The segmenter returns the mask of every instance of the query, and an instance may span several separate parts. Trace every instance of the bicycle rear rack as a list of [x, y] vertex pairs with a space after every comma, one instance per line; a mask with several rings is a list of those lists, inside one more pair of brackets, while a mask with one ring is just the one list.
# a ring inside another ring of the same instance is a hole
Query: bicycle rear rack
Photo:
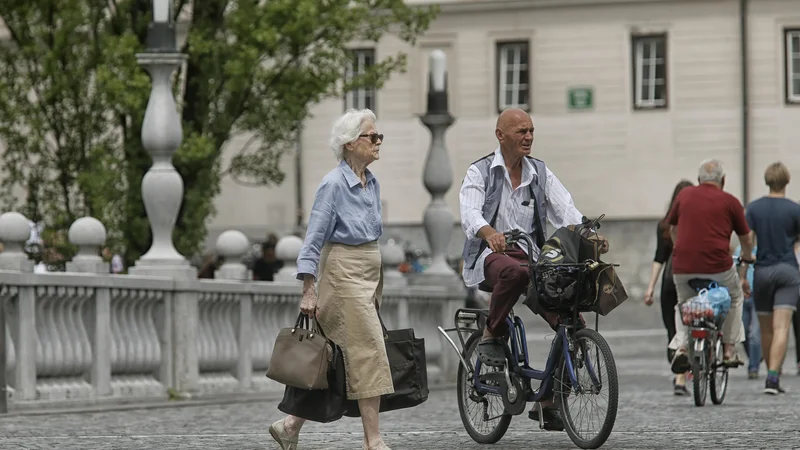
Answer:
[[[454, 350], [464, 368], [469, 374], [475, 369], [470, 367], [465, 360], [463, 355], [466, 345], [463, 334], [470, 333], [479, 332], [481, 327], [480, 323], [482, 316], [487, 315], [486, 311], [478, 309], [463, 308], [456, 311], [454, 320], [456, 327], [446, 329], [439, 326], [437, 328]], [[456, 332], [461, 348], [455, 342], [449, 335], [450, 332]]]

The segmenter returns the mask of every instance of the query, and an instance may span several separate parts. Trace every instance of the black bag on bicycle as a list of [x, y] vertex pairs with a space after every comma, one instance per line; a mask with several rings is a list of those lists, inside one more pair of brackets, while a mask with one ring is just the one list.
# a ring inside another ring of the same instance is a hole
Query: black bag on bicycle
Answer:
[[[584, 223], [580, 225], [571, 225], [558, 229], [545, 243], [542, 247], [539, 259], [534, 269], [535, 278], [529, 286], [529, 294], [525, 304], [537, 314], [543, 309], [551, 310], [572, 308], [577, 301], [579, 311], [592, 311], [604, 316], [627, 299], [627, 294], [613, 267], [600, 261], [600, 248], [602, 244], [596, 232], [591, 230], [591, 222], [584, 217]], [[590, 260], [600, 263], [586, 276], [581, 276], [581, 268], [564, 265], [581, 263]]]

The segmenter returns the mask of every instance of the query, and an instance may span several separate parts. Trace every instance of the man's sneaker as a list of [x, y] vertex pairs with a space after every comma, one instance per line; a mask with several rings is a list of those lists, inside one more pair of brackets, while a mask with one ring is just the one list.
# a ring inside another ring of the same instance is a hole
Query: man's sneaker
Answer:
[[766, 381], [765, 386], [764, 393], [766, 394], [775, 395], [782, 394], [786, 392], [782, 387], [781, 389], [779, 382], [779, 378], [775, 378], [775, 379], [768, 377]]
[[758, 371], [749, 371], [748, 375], [748, 379], [752, 380], [757, 379], [758, 379], [759, 375], [758, 376]]

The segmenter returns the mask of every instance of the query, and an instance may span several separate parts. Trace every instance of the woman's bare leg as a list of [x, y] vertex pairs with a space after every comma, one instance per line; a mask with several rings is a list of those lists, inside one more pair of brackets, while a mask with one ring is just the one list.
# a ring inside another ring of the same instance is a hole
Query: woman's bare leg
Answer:
[[362, 420], [367, 448], [378, 445], [382, 440], [379, 428], [379, 420], [380, 396], [357, 400]]
[[284, 419], [284, 427], [287, 433], [293, 436], [297, 436], [306, 420], [302, 418], [290, 415]]

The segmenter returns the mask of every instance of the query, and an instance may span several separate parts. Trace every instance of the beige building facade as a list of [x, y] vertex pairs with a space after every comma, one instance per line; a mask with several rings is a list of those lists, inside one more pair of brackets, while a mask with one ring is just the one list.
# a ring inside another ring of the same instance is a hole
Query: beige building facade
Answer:
[[[455, 181], [446, 198], [458, 217], [458, 187], [469, 163], [495, 149], [494, 126], [499, 109], [517, 105], [531, 112], [536, 127], [533, 155], [544, 160], [571, 191], [579, 208], [587, 215], [605, 214], [614, 221], [652, 219], [662, 216], [673, 187], [682, 178], [695, 179], [697, 164], [705, 158], [721, 158], [728, 171], [727, 189], [744, 201], [745, 178], [749, 200], [766, 193], [762, 170], [775, 159], [784, 161], [793, 169], [800, 167], [800, 5], [797, 0], [750, 0], [746, 6], [746, 93], [744, 92], [740, 0], [633, 0], [629, 1], [575, 0], [453, 0], [440, 2], [442, 10], [426, 35], [412, 48], [389, 36], [376, 45], [354, 44], [358, 56], [355, 69], [401, 51], [408, 54], [408, 72], [394, 75], [381, 90], [351, 93], [346, 99], [330, 99], [314, 107], [299, 144], [301, 171], [296, 170], [293, 158], [286, 159], [287, 182], [270, 190], [241, 187], [226, 179], [217, 203], [220, 213], [209, 224], [215, 232], [230, 227], [290, 229], [294, 223], [299, 191], [305, 220], [318, 182], [336, 163], [326, 143], [331, 122], [348, 107], [370, 107], [377, 112], [380, 131], [386, 135], [381, 158], [372, 168], [381, 181], [387, 226], [418, 225], [430, 197], [421, 180], [431, 136], [416, 115], [424, 112], [429, 52], [438, 48], [446, 52], [451, 113], [458, 119], [445, 136]], [[800, 199], [800, 182], [790, 184], [789, 196]], [[747, 135], [743, 115], [747, 95]]]

